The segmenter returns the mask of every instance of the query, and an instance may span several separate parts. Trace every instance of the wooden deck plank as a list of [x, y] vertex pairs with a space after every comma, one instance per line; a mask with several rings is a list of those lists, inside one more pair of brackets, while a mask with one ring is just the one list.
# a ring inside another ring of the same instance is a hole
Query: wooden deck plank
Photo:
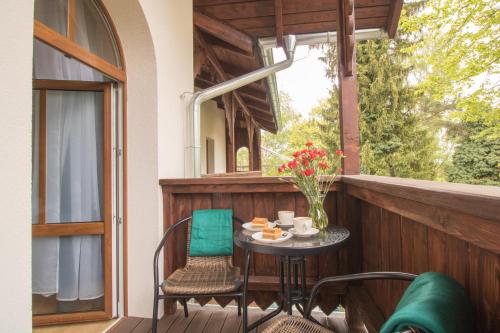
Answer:
[[194, 310], [190, 309], [188, 317], [180, 316], [166, 332], [171, 333], [175, 333], [184, 332], [187, 328], [191, 322], [196, 316], [199, 310], [198, 309]]
[[190, 324], [185, 331], [185, 333], [198, 333], [202, 332], [210, 319], [211, 315], [212, 315], [213, 311], [204, 309], [204, 310], [197, 311], [196, 317], [192, 320]]
[[222, 328], [221, 333], [233, 333], [238, 332], [240, 327], [242, 324], [242, 316], [238, 316], [237, 311], [232, 309], [228, 311], [228, 315]]
[[109, 331], [109, 333], [129, 333], [137, 327], [143, 320], [143, 318], [135, 317], [126, 317], [128, 318], [124, 318], [120, 319], [118, 323], [112, 327]]
[[223, 310], [219, 310], [221, 311], [214, 311], [211, 316], [203, 331], [205, 333], [210, 333], [219, 332], [221, 331], [226, 319], [228, 315], [228, 312]]
[[[249, 311], [248, 314], [248, 323], [249, 325], [254, 322], [261, 318], [263, 315], [264, 314], [259, 311]], [[241, 324], [238, 332], [241, 333], [243, 333], [243, 325]], [[256, 333], [258, 332], [258, 328], [255, 329], [250, 332], [251, 333]]]
[[177, 310], [175, 314], [171, 315], [166, 315], [160, 320], [159, 320], [157, 328], [158, 328], [157, 332], [162, 333], [166, 333], [168, 329], [172, 326], [174, 322], [178, 320], [183, 318], [183, 311], [179, 309], [180, 310]]
[[[213, 309], [209, 307], [202, 308], [198, 306], [190, 307], [190, 314], [188, 318], [185, 318], [182, 310], [177, 310], [175, 314], [166, 316], [161, 319], [158, 324], [158, 333], [178, 333], [182, 332], [187, 333], [242, 333], [242, 316], [238, 316], [236, 308], [222, 309]], [[150, 333], [152, 320], [149, 318], [130, 317], [121, 319], [108, 333]], [[331, 328], [337, 333], [347, 333], [348, 331], [344, 315], [341, 313], [334, 313], [327, 318], [322, 314], [318, 313], [314, 313], [315, 318], [323, 325]], [[263, 311], [259, 309], [249, 309], [249, 323], [252, 323], [259, 319], [272, 310]], [[262, 332], [268, 327], [270, 322], [266, 322], [251, 332], [258, 333]], [[286, 315], [284, 312], [276, 317]]]
[[144, 319], [130, 332], [133, 333], [147, 333], [151, 330], [152, 324], [152, 319], [146, 318], [148, 319]]

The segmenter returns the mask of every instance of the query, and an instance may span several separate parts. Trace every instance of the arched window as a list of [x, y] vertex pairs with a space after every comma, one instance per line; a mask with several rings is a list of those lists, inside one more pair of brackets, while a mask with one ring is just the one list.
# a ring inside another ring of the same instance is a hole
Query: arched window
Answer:
[[249, 171], [249, 149], [246, 147], [242, 147], [237, 150], [236, 159], [237, 172], [244, 172]]
[[119, 164], [117, 155], [112, 154], [112, 148], [120, 140], [110, 134], [119, 127], [115, 120], [120, 109], [121, 85], [125, 79], [122, 57], [112, 26], [101, 3], [94, 0], [35, 0], [35, 11], [33, 61], [33, 123], [32, 252], [32, 282], [34, 325], [69, 321], [111, 318], [113, 305], [112, 292], [112, 218], [115, 213], [113, 203], [119, 193], [110, 166]]

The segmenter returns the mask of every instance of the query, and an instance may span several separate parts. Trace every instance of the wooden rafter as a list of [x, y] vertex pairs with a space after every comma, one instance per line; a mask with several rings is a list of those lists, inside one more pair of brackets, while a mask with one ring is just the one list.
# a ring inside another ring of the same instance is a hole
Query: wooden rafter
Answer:
[[[195, 31], [194, 34], [195, 38], [201, 46], [205, 49], [208, 60], [212, 66], [221, 82], [227, 81], [230, 78], [220, 63], [216, 55], [211, 46], [212, 45], [207, 44], [205, 40], [199, 31]], [[253, 124], [258, 126], [255, 122], [251, 112], [241, 97], [238, 91], [233, 91], [232, 94], [237, 102], [240, 106], [242, 110], [245, 117], [250, 117], [250, 120]], [[267, 129], [267, 126], [261, 126]]]
[[275, 33], [276, 37], [277, 45], [281, 47], [283, 46], [283, 5], [282, 0], [275, 0], [274, 2], [275, 16]]
[[238, 30], [234, 28], [222, 21], [213, 18], [203, 14], [195, 10], [193, 13], [193, 19], [195, 26], [208, 33], [240, 49], [249, 54], [253, 54], [253, 46], [254, 44], [252, 38], [245, 33]]
[[199, 47], [195, 47], [193, 68], [193, 77], [195, 78], [200, 74], [201, 70], [207, 59], [206, 54], [204, 49], [198, 46]]

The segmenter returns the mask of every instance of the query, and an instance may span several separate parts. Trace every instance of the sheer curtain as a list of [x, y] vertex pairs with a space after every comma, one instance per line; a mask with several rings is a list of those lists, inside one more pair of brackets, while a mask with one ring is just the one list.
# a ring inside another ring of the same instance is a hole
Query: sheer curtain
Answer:
[[[46, 128], [46, 223], [61, 223], [103, 221], [103, 97], [101, 92], [67, 91], [47, 91]], [[33, 237], [32, 258], [33, 293], [49, 296], [55, 294], [59, 301], [89, 300], [101, 297], [104, 293], [103, 278], [103, 257], [101, 236], [83, 236], [51, 237]], [[105, 81], [102, 74], [68, 57], [35, 39], [34, 46], [34, 78], [42, 79], [92, 81]], [[34, 103], [34, 123], [33, 204], [34, 210], [38, 208], [38, 127], [39, 117], [37, 113], [38, 104]], [[80, 22], [79, 31], [86, 31], [85, 24]], [[33, 223], [38, 223], [35, 217]]]

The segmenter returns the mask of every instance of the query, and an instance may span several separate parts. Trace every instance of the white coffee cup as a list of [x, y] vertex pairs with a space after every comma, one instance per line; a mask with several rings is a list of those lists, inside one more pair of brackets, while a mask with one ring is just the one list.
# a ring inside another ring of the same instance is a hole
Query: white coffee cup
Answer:
[[296, 232], [301, 233], [305, 233], [311, 230], [312, 226], [312, 219], [309, 217], [297, 217], [293, 219], [294, 228]]
[[278, 217], [281, 225], [282, 224], [286, 225], [290, 225], [293, 223], [294, 213], [295, 215], [294, 211], [278, 211]]

